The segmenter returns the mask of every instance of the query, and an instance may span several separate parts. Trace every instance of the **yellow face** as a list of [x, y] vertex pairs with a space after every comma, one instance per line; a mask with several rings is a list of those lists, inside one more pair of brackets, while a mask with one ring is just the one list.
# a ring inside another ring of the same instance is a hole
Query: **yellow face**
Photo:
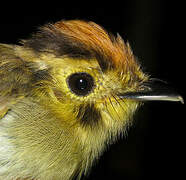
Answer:
[[[129, 92], [138, 90], [143, 82], [147, 80], [147, 77], [138, 68], [134, 72], [136, 77], [138, 77], [138, 81], [131, 79], [132, 75], [129, 73], [123, 73], [122, 66], [114, 69], [108, 69], [107, 71], [103, 72], [96, 59], [74, 59], [67, 57], [59, 57], [51, 56], [48, 54], [41, 54], [40, 60], [45, 63], [45, 67], [51, 67], [50, 72], [54, 83], [51, 87], [51, 99], [55, 100], [55, 103], [51, 103], [48, 99], [49, 105], [44, 99], [43, 103], [48, 107], [51, 107], [51, 111], [60, 116], [62, 120], [64, 119], [70, 124], [69, 126], [77, 127], [83, 134], [97, 133], [101, 130], [105, 137], [103, 141], [109, 137], [107, 136], [115, 136], [122, 131], [122, 133], [131, 122], [131, 118], [138, 106], [139, 102], [127, 99], [123, 99], [118, 96], [121, 93]], [[85, 135], [86, 139], [89, 136]]]

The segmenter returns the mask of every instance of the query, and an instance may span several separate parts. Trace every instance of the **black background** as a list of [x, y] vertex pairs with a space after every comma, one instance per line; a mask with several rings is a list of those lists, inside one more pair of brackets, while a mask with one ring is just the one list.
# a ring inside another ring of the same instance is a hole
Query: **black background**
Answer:
[[[185, 14], [184, 5], [174, 1], [148, 0], [126, 0], [119, 4], [115, 2], [110, 1], [101, 6], [95, 2], [88, 2], [88, 5], [76, 6], [73, 1], [69, 6], [62, 1], [57, 4], [51, 1], [43, 4], [27, 2], [18, 4], [1, 5], [0, 18], [0, 43], [18, 43], [20, 39], [28, 38], [31, 33], [36, 31], [37, 27], [49, 22], [54, 22], [63, 19], [79, 19], [90, 20], [102, 25], [111, 32], [120, 34], [125, 40], [129, 42], [135, 54], [138, 58], [144, 68], [144, 71], [150, 74], [154, 77], [162, 79], [173, 85], [184, 98], [185, 96], [185, 32]], [[135, 117], [134, 126], [128, 132], [128, 136], [110, 147], [104, 154], [99, 161], [93, 168], [87, 180], [100, 179], [122, 179], [129, 180], [152, 179], [185, 178], [185, 113], [184, 115], [185, 106], [180, 103], [170, 102], [149, 102], [139, 110]], [[109, 4], [111, 7], [105, 6]]]

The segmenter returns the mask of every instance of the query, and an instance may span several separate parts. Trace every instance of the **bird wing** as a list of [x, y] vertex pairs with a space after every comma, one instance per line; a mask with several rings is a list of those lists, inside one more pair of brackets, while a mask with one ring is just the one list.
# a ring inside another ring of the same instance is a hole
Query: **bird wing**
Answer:
[[0, 118], [2, 118], [6, 113], [9, 109], [12, 104], [16, 103], [18, 99], [19, 99], [24, 96], [21, 92], [21, 86], [23, 86], [24, 82], [23, 83], [24, 79], [22, 76], [24, 75], [23, 61], [16, 55], [15, 50], [15, 45], [0, 44]]

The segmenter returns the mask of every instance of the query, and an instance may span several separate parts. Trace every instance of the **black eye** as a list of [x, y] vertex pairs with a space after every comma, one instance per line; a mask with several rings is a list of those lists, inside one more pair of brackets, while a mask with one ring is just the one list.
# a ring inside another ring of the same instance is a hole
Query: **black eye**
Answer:
[[69, 76], [67, 81], [68, 83], [68, 85], [71, 91], [75, 94], [79, 96], [84, 96], [90, 93], [92, 90], [94, 86], [94, 81], [92, 77], [92, 76], [87, 73], [82, 72], [80, 73], [75, 73]]

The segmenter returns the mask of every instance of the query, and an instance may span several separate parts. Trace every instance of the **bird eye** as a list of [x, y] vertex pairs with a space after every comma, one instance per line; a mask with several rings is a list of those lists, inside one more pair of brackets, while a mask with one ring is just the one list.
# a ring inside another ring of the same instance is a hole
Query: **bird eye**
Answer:
[[92, 76], [87, 73], [82, 72], [80, 73], [75, 73], [69, 76], [67, 80], [68, 85], [71, 91], [75, 94], [79, 96], [84, 96], [90, 93], [94, 87], [94, 81]]

